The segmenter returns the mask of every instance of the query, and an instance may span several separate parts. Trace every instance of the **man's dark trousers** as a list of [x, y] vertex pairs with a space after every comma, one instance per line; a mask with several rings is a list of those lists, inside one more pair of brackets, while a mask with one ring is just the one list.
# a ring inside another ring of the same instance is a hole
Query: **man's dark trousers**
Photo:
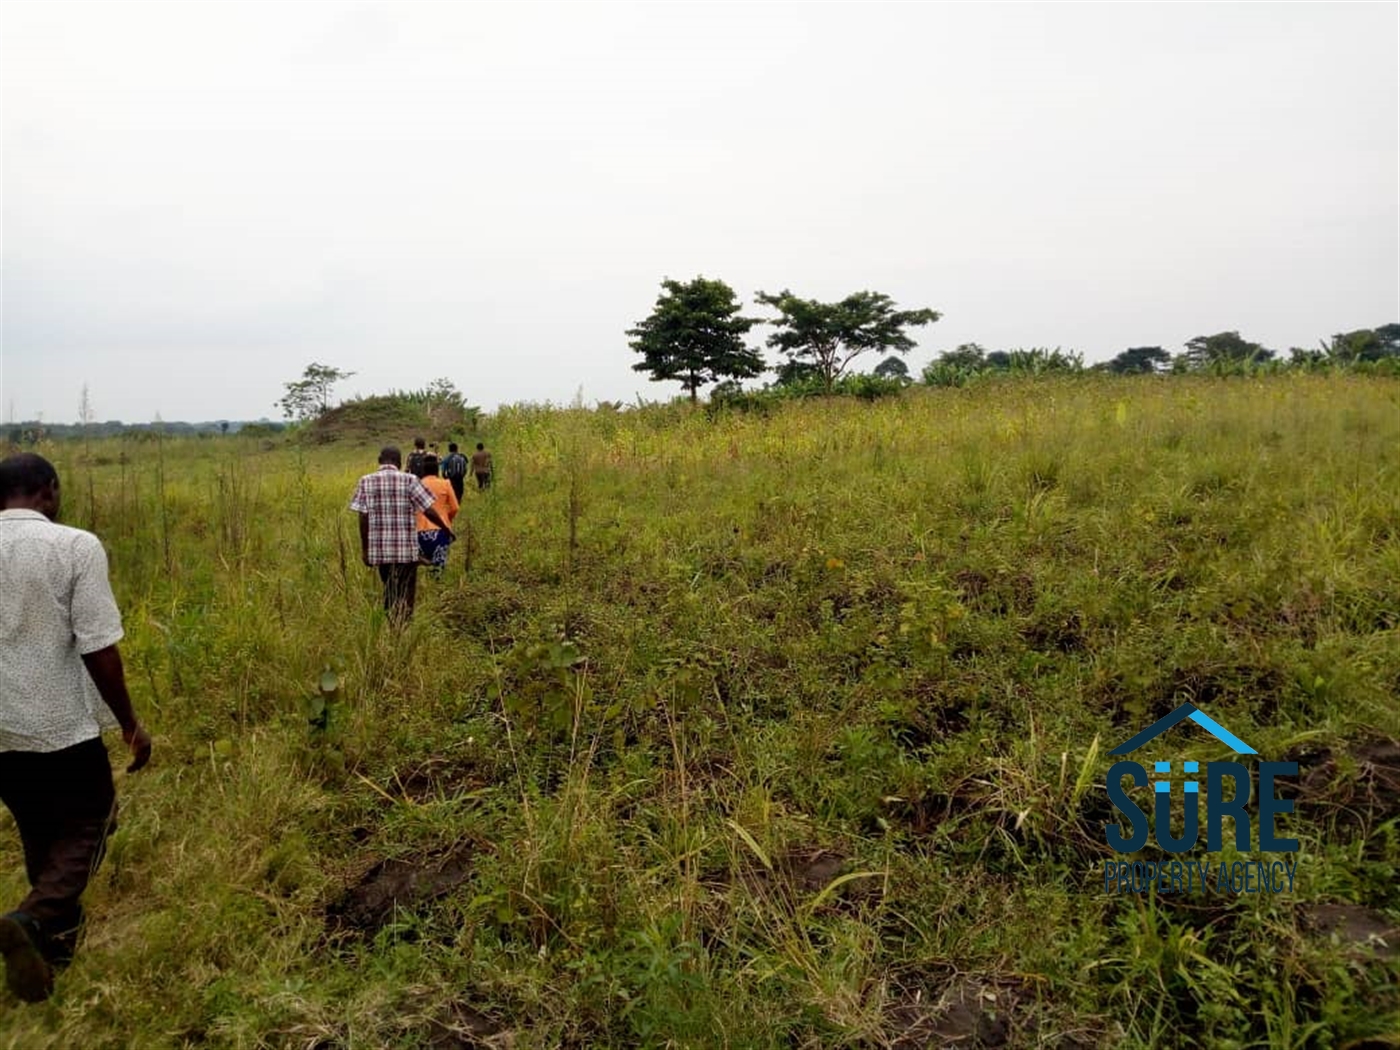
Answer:
[[378, 571], [384, 586], [384, 608], [394, 622], [404, 622], [412, 616], [416, 599], [417, 563], [392, 563], [378, 565]]
[[100, 736], [52, 753], [0, 751], [0, 799], [13, 815], [21, 838], [31, 891], [17, 910], [34, 921], [42, 935], [40, 947], [50, 961], [61, 966], [70, 961], [78, 940], [83, 914], [79, 899], [100, 863], [109, 834], [115, 827], [115, 792], [107, 753]]

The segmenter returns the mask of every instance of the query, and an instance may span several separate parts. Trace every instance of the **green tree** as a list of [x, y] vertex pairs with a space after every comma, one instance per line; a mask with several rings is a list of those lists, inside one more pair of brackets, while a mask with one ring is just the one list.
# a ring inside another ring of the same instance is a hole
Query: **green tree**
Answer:
[[979, 370], [986, 365], [987, 353], [985, 348], [975, 343], [961, 344], [954, 349], [941, 354], [937, 360], [938, 364], [958, 369]]
[[1164, 370], [1170, 366], [1171, 356], [1166, 350], [1159, 346], [1128, 348], [1103, 365], [1104, 370], [1118, 374], [1149, 374]]
[[286, 394], [276, 403], [289, 419], [307, 420], [316, 418], [328, 411], [331, 386], [356, 374], [313, 362], [305, 370], [301, 379], [283, 384]]
[[910, 376], [909, 368], [903, 359], [891, 354], [874, 367], [872, 374], [879, 377], [903, 380], [908, 380]]
[[[1027, 349], [1023, 348], [1010, 351], [1006, 354], [1006, 370], [1021, 376], [1036, 376], [1054, 373], [1079, 372], [1083, 370], [1083, 362], [1082, 355], [1076, 351], [1065, 351], [1058, 347], [1052, 349], [1041, 347]], [[992, 358], [996, 357], [996, 353], [988, 355], [988, 363], [992, 364]]]
[[777, 328], [767, 339], [768, 345], [788, 355], [789, 359], [813, 365], [827, 392], [855, 358], [870, 350], [905, 354], [916, 345], [904, 330], [938, 321], [940, 314], [932, 309], [898, 311], [889, 295], [867, 291], [857, 292], [836, 303], [825, 303], [800, 298], [785, 290], [775, 295], [758, 292], [756, 300], [778, 311], [779, 317], [765, 322]]
[[628, 331], [630, 347], [644, 356], [642, 361], [633, 366], [634, 370], [648, 373], [653, 381], [679, 380], [694, 403], [700, 387], [720, 380], [754, 378], [766, 369], [760, 352], [745, 345], [743, 337], [758, 321], [738, 315], [741, 307], [733, 291], [725, 282], [698, 277], [685, 283], [667, 279], [662, 282], [663, 289], [650, 316]]
[[1184, 370], [1195, 371], [1215, 367], [1238, 366], [1269, 361], [1274, 356], [1272, 351], [1265, 349], [1262, 345], [1244, 340], [1236, 330], [1208, 336], [1198, 336], [1185, 343], [1186, 350], [1173, 362]]
[[820, 375], [816, 367], [809, 363], [793, 359], [789, 359], [778, 365], [774, 370], [776, 374], [774, 385], [781, 387], [791, 387], [806, 386], [820, 380]]
[[1400, 324], [1388, 324], [1375, 329], [1365, 329], [1333, 335], [1330, 340], [1322, 343], [1323, 350], [1329, 359], [1339, 364], [1351, 364], [1376, 361], [1389, 357], [1400, 356]]

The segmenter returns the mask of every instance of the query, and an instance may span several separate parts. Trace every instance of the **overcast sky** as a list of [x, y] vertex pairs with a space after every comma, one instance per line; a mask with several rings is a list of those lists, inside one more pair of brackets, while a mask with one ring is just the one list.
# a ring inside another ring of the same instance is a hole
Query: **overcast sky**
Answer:
[[1315, 344], [1333, 332], [1399, 321], [1396, 3], [978, 5], [895, 3], [251, 3], [7, 2], [0, 9], [3, 122], [3, 397], [4, 418], [74, 421], [84, 381], [99, 420], [275, 418], [282, 385], [314, 360], [357, 372], [340, 395], [417, 387], [446, 375], [476, 404], [669, 397], [680, 389], [636, 374], [624, 331], [650, 313], [663, 278], [723, 278], [748, 304], [759, 289], [832, 300], [865, 288], [944, 313], [908, 358], [915, 371], [938, 352], [972, 340], [992, 349], [1058, 344], [1100, 361], [1131, 345], [1180, 346], [1192, 336], [1233, 329], [1272, 348]]

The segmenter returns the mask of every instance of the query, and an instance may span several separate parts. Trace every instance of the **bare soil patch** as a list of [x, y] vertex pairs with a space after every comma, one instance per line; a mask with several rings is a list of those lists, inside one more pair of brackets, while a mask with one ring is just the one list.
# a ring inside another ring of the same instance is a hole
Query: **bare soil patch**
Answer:
[[412, 911], [423, 904], [446, 895], [469, 878], [475, 846], [471, 843], [462, 843], [432, 854], [381, 860], [329, 905], [326, 912], [327, 927], [333, 933], [368, 936], [387, 925], [398, 911]]
[[1316, 935], [1329, 938], [1334, 937], [1353, 955], [1362, 956], [1369, 954], [1388, 959], [1400, 957], [1400, 924], [1393, 922], [1380, 912], [1357, 905], [1325, 903], [1305, 906], [1302, 915], [1305, 928]]
[[1032, 989], [1020, 979], [958, 974], [949, 976], [916, 973], [901, 975], [892, 982], [891, 1001], [885, 1013], [887, 1046], [894, 1050], [940, 1050], [944, 1048], [1000, 1048], [1032, 1045], [1035, 1041], [1036, 1021], [1032, 1009], [1034, 999]]
[[1295, 796], [1300, 810], [1309, 813], [1322, 824], [1341, 830], [1353, 830], [1366, 837], [1376, 825], [1400, 816], [1400, 742], [1381, 736], [1363, 738], [1339, 754], [1330, 749], [1315, 751], [1301, 750], [1288, 754], [1286, 760], [1299, 762], [1299, 780]]

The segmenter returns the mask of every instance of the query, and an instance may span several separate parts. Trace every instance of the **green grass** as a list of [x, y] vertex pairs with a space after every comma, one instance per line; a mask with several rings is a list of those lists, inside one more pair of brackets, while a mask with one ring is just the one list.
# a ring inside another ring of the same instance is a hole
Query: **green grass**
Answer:
[[[377, 448], [239, 439], [73, 442], [46, 448], [64, 477], [66, 520], [103, 536], [126, 620], [127, 678], [157, 738], [151, 769], [119, 780], [122, 822], [89, 895], [89, 941], [51, 1003], [0, 1014], [0, 1047], [888, 1046], [971, 1045], [1090, 1047], [1342, 1047], [1400, 1032], [1397, 957], [1328, 932], [1317, 905], [1346, 902], [1372, 922], [1400, 923], [1398, 812], [1365, 749], [1400, 733], [1400, 384], [1381, 378], [1286, 375], [1259, 379], [1048, 379], [912, 392], [894, 400], [784, 403], [761, 416], [661, 408], [632, 412], [509, 410], [485, 421], [498, 469], [495, 491], [468, 494], [448, 576], [421, 582], [418, 616], [402, 635], [386, 627], [346, 502]], [[1300, 883], [1284, 897], [1138, 898], [1103, 894], [1106, 750], [1189, 697], [1270, 757], [1303, 756], [1305, 792], [1288, 830], [1302, 838]], [[398, 906], [343, 895], [383, 860], [381, 875], [423, 870]], [[23, 895], [17, 843], [9, 829], [3, 895]], [[334, 672], [324, 728], [309, 724], [325, 669]]]

